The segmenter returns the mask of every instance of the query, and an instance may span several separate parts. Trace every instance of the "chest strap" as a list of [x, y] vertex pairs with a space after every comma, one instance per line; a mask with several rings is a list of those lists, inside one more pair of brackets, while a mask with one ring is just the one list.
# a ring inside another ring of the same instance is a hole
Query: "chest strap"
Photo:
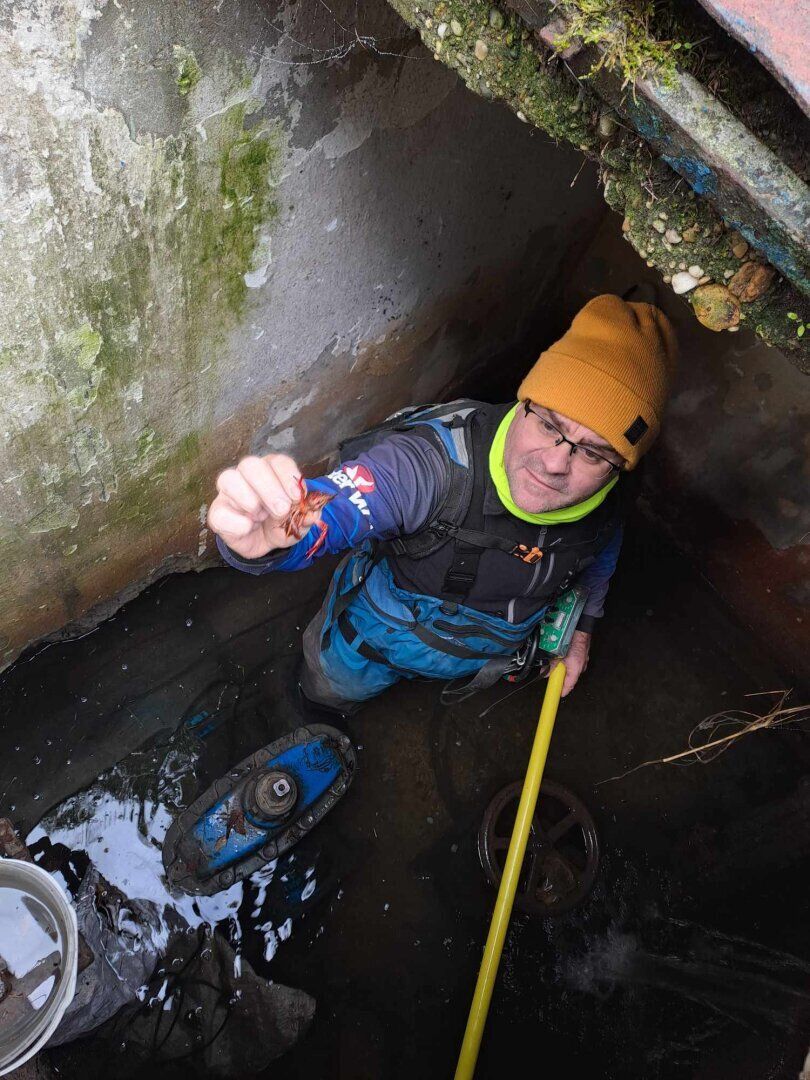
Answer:
[[518, 558], [525, 563], [532, 565], [540, 561], [544, 553], [542, 548], [535, 546], [530, 548], [526, 545], [517, 543], [513, 540], [478, 529], [461, 528], [446, 522], [436, 522], [435, 528], [454, 540], [453, 558], [444, 580], [443, 591], [463, 598], [467, 596], [475, 581], [481, 556], [485, 550], [498, 550]]
[[542, 548], [528, 546], [485, 530], [485, 517], [484, 508], [488, 471], [488, 456], [494, 421], [492, 417], [473, 416], [471, 429], [473, 437], [472, 481], [467, 513], [463, 520], [464, 527], [452, 523], [460, 518], [445, 511], [433, 527], [442, 535], [453, 539], [453, 555], [442, 586], [444, 594], [454, 597], [457, 602], [464, 603], [473, 589], [479, 570], [480, 560], [485, 550], [498, 550], [518, 558], [529, 566], [539, 562], [543, 555]]

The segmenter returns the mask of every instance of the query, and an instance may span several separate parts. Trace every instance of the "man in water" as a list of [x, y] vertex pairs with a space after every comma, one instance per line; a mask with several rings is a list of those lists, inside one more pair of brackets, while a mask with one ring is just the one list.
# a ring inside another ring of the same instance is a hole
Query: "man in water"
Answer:
[[588, 592], [567, 656], [564, 695], [570, 692], [587, 666], [592, 633], [600, 617], [621, 544], [623, 475], [634, 468], [657, 437], [676, 359], [676, 336], [665, 314], [653, 305], [602, 294], [583, 307], [564, 336], [543, 353], [518, 388], [517, 402], [494, 406], [470, 400], [406, 411], [379, 428], [344, 443], [341, 465], [327, 475], [305, 481], [307, 493], [330, 497], [322, 508], [300, 515], [298, 537], [289, 530], [290, 515], [301, 499], [301, 472], [294, 460], [282, 453], [246, 458], [220, 475], [207, 519], [225, 559], [236, 568], [254, 574], [302, 569], [324, 553], [348, 552], [336, 570], [322, 608], [304, 632], [300, 691], [313, 706], [346, 714], [402, 678], [469, 679], [473, 688], [491, 683], [532, 636], [551, 604], [575, 584]]

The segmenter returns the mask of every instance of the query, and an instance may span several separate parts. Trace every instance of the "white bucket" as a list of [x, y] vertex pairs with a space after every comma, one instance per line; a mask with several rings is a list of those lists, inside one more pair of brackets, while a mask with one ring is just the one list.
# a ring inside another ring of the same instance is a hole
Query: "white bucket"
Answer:
[[0, 1077], [25, 1063], [43, 1047], [55, 1031], [75, 993], [78, 955], [78, 932], [75, 912], [66, 895], [51, 875], [34, 863], [0, 858], [0, 996]]

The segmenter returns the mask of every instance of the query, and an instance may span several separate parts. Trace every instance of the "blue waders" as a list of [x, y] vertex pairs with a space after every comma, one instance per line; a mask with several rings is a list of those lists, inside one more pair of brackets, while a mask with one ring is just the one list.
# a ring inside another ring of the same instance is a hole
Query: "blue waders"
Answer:
[[303, 634], [304, 666], [301, 688], [310, 700], [346, 711], [381, 692], [403, 678], [429, 678], [446, 680], [477, 676], [486, 666], [487, 676], [481, 686], [492, 684], [506, 669], [509, 662], [548, 609], [544, 607], [525, 622], [514, 624], [477, 610], [398, 588], [385, 558], [378, 558], [368, 541], [344, 557], [333, 576], [324, 604]]

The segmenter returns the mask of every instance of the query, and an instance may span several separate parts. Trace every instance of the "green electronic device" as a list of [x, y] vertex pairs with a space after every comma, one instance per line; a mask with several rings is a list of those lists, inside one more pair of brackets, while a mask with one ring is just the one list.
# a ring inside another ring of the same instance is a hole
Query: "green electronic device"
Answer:
[[572, 637], [584, 608], [587, 597], [587, 590], [579, 587], [573, 587], [560, 596], [550, 607], [542, 619], [538, 629], [538, 648], [544, 652], [555, 657], [564, 657], [568, 650]]
[[547, 665], [550, 657], [564, 657], [567, 653], [574, 633], [586, 603], [588, 591], [579, 587], [572, 587], [552, 603], [527, 641], [514, 655], [503, 676], [508, 682], [517, 683], [524, 680], [533, 668]]

